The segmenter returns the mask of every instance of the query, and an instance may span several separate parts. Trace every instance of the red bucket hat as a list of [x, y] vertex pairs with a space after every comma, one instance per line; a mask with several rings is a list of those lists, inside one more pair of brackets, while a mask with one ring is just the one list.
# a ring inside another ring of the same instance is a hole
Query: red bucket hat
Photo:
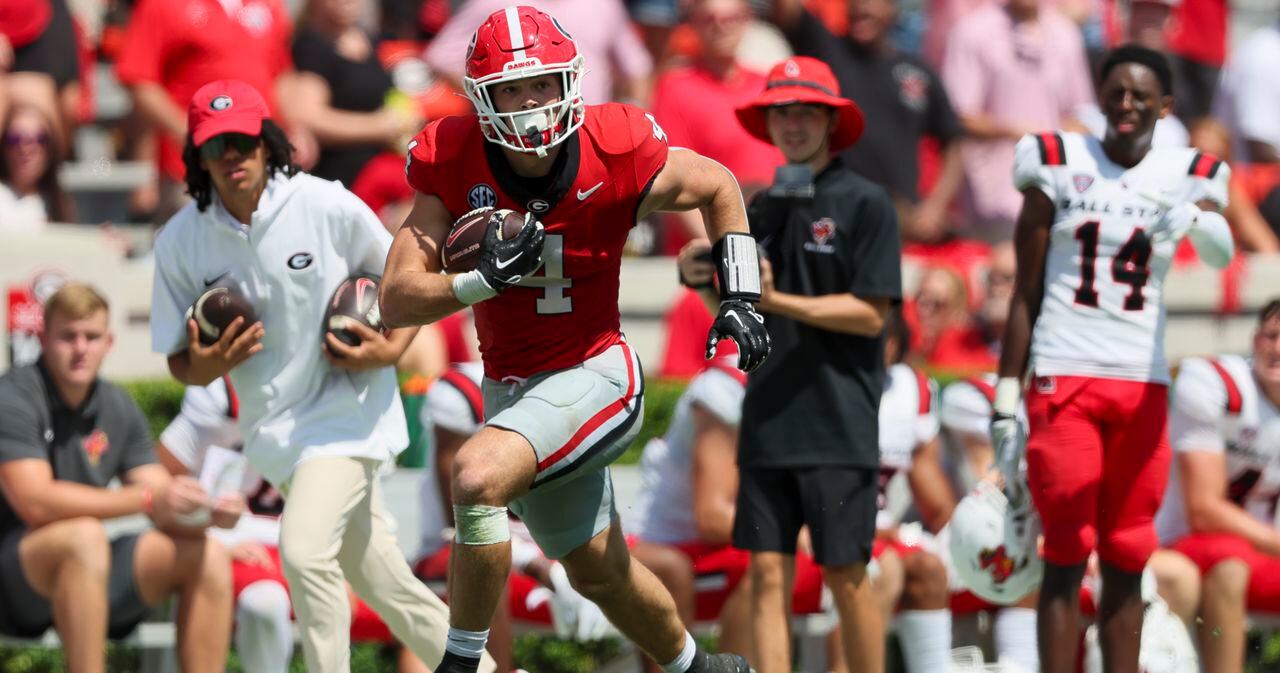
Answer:
[[217, 80], [202, 86], [192, 97], [188, 110], [188, 126], [194, 145], [198, 147], [214, 136], [224, 133], [238, 133], [254, 136], [261, 135], [262, 120], [271, 118], [271, 114], [263, 97], [254, 87], [245, 82], [234, 80]]
[[750, 103], [735, 110], [741, 125], [751, 136], [772, 144], [766, 122], [766, 108], [794, 104], [819, 104], [834, 108], [838, 114], [838, 123], [831, 140], [831, 151], [840, 150], [856, 142], [864, 130], [864, 120], [862, 112], [854, 102], [839, 95], [839, 85], [829, 66], [820, 60], [808, 57], [792, 57], [774, 66], [769, 72], [765, 90]]

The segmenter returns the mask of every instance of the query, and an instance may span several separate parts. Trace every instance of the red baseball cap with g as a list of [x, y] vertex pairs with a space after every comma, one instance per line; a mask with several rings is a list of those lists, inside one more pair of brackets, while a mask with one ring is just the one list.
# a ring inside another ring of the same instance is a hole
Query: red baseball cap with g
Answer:
[[840, 150], [856, 142], [863, 133], [864, 119], [861, 110], [854, 102], [839, 95], [839, 84], [829, 66], [820, 60], [808, 57], [792, 57], [774, 66], [768, 74], [765, 90], [751, 102], [735, 110], [739, 122], [750, 135], [772, 144], [766, 121], [766, 108], [796, 104], [819, 104], [834, 108], [838, 116], [837, 127], [831, 139], [831, 151]]
[[188, 108], [188, 128], [194, 145], [198, 147], [214, 136], [225, 133], [238, 133], [254, 136], [261, 135], [262, 121], [271, 117], [268, 107], [263, 97], [253, 86], [239, 80], [217, 80], [204, 85], [194, 95]]

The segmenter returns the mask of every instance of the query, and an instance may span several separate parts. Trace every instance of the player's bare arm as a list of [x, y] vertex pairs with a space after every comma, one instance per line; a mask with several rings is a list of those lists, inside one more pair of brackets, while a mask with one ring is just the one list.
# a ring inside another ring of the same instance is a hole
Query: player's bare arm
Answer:
[[673, 148], [638, 210], [639, 218], [657, 211], [677, 211], [700, 210], [712, 245], [712, 255], [720, 285], [721, 304], [707, 341], [706, 358], [713, 357], [717, 341], [729, 337], [739, 346], [739, 368], [748, 372], [757, 368], [768, 356], [770, 345], [768, 332], [753, 305], [761, 296], [758, 253], [755, 240], [748, 232], [745, 206], [736, 179], [721, 165], [687, 149]]
[[935, 533], [941, 530], [949, 520], [956, 504], [950, 484], [942, 467], [940, 439], [936, 437], [928, 442], [918, 446], [913, 455], [912, 463], [907, 475], [914, 502], [928, 530]]
[[261, 340], [266, 333], [260, 321], [246, 327], [244, 317], [237, 317], [223, 332], [218, 341], [208, 346], [200, 345], [199, 328], [195, 320], [188, 320], [188, 349], [168, 356], [168, 368], [176, 380], [188, 385], [204, 386], [225, 375], [242, 362], [262, 350]]
[[1274, 556], [1280, 556], [1280, 532], [1255, 518], [1225, 497], [1223, 486], [1227, 481], [1225, 458], [1222, 453], [1210, 451], [1188, 451], [1177, 455], [1188, 521], [1193, 531], [1200, 533], [1226, 533], [1240, 536], [1261, 552]]
[[1055, 207], [1047, 194], [1034, 186], [1023, 190], [1024, 200], [1015, 228], [1014, 239], [1017, 268], [1009, 315], [1004, 336], [998, 372], [1001, 379], [1010, 378], [1021, 379], [1026, 369], [1029, 355], [1031, 332], [1039, 313], [1044, 290], [1043, 277]]
[[738, 488], [737, 457], [737, 433], [735, 428], [728, 425], [695, 402], [690, 408], [694, 419], [695, 431], [692, 486], [695, 523], [700, 541], [727, 545], [731, 540]]
[[452, 276], [441, 274], [440, 250], [448, 234], [452, 219], [442, 201], [436, 196], [417, 193], [409, 216], [395, 235], [389, 254], [380, 288], [380, 305], [384, 324], [393, 327], [429, 324], [466, 307], [453, 293]]
[[1029, 359], [1032, 330], [1039, 315], [1044, 292], [1044, 267], [1049, 246], [1051, 229], [1056, 209], [1048, 195], [1036, 186], [1023, 189], [1024, 199], [1015, 228], [1014, 240], [1017, 269], [1008, 318], [1002, 343], [995, 399], [993, 405], [992, 444], [999, 458], [1009, 458], [1007, 441], [1020, 435], [1020, 426], [1016, 416], [1021, 397], [1022, 381]]
[[655, 178], [653, 184], [638, 210], [638, 217], [643, 218], [656, 211], [673, 212], [696, 210], [701, 211], [709, 240], [714, 242], [729, 232], [748, 233], [745, 207], [739, 185], [731, 173], [720, 164], [691, 150], [672, 147], [667, 162]]

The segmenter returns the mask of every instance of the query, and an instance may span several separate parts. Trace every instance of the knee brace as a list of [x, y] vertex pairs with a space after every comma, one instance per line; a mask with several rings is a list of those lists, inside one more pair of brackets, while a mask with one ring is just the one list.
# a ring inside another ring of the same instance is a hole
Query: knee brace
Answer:
[[484, 505], [455, 505], [453, 507], [455, 519], [455, 541], [460, 544], [469, 545], [489, 545], [510, 541], [510, 535], [507, 508]]

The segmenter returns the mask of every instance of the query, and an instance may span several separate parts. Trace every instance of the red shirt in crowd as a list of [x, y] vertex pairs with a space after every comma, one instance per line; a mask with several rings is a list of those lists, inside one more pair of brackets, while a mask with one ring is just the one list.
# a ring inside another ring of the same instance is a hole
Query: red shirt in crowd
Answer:
[[[736, 178], [747, 194], [772, 183], [775, 169], [785, 161], [776, 147], [750, 136], [740, 125], [735, 115], [735, 108], [751, 101], [764, 90], [766, 78], [758, 73], [739, 68], [726, 80], [719, 79], [700, 66], [675, 68], [660, 77], [655, 87], [652, 107], [654, 116], [667, 134], [671, 146], [689, 148], [724, 165]], [[673, 224], [676, 216], [670, 216], [663, 242], [663, 253], [676, 254], [689, 239], [688, 233]]]
[[1228, 25], [1228, 0], [1184, 0], [1172, 11], [1169, 29], [1167, 34], [1170, 50], [1187, 59], [1211, 66], [1220, 67], [1225, 63]]
[[[274, 86], [277, 76], [291, 68], [289, 19], [281, 0], [228, 0], [225, 4], [217, 0], [141, 0], [135, 8], [117, 64], [118, 78], [126, 85], [148, 82], [160, 84], [183, 113], [198, 88], [211, 81], [222, 79], [240, 79], [257, 88], [274, 110]], [[164, 174], [180, 181], [184, 175], [180, 147], [166, 134], [160, 134], [159, 165]]]
[[764, 186], [772, 183], [775, 168], [783, 163], [783, 157], [776, 147], [750, 136], [739, 124], [734, 109], [751, 101], [765, 89], [765, 75], [739, 68], [728, 80], [720, 80], [701, 67], [682, 67], [666, 72], [657, 82], [653, 99], [653, 114], [666, 133], [671, 146], [689, 148], [724, 165], [744, 185]]

